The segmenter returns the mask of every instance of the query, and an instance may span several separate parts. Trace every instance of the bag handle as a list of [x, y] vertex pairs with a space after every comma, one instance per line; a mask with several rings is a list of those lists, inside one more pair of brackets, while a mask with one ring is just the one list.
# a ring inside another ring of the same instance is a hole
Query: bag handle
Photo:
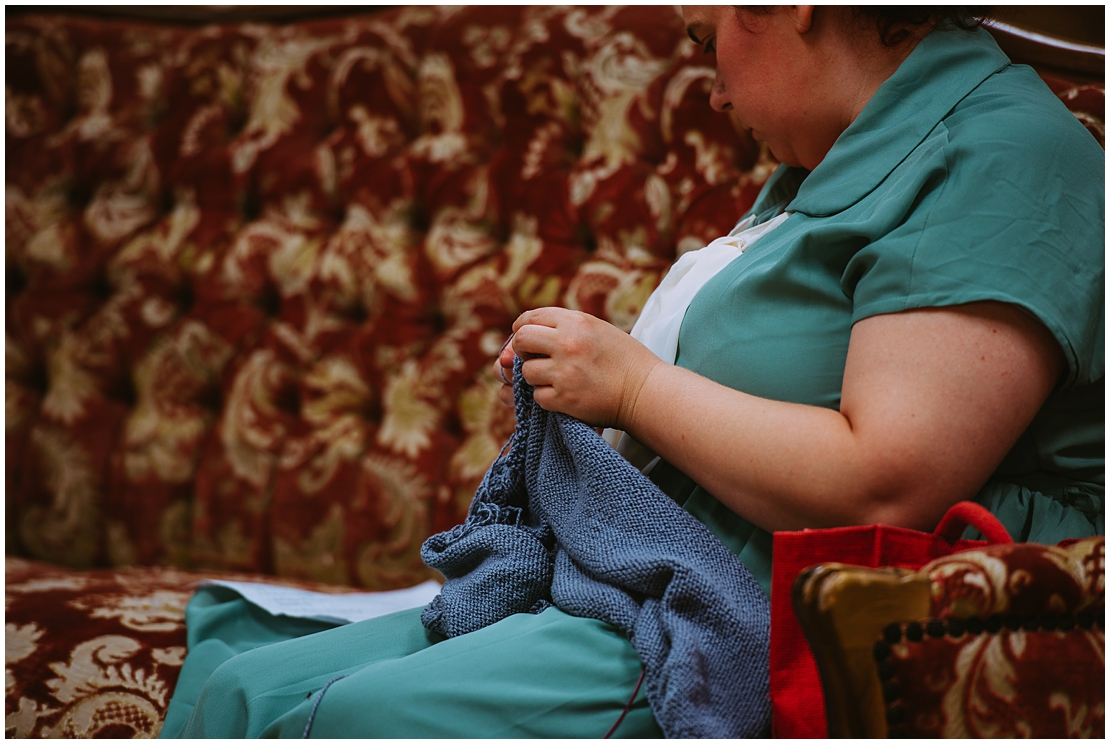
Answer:
[[953, 505], [942, 518], [934, 533], [953, 544], [959, 539], [966, 527], [970, 526], [976, 529], [992, 544], [1006, 544], [1014, 542], [1006, 529], [995, 515], [979, 504], [967, 501], [962, 501]]

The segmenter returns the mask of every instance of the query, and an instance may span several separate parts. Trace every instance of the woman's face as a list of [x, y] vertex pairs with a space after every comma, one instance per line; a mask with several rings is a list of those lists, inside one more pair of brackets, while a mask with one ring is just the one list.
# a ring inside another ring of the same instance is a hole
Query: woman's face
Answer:
[[717, 73], [711, 99], [711, 106], [720, 112], [731, 108], [756, 140], [765, 142], [779, 162], [812, 169], [824, 156], [842, 129], [832, 134], [837, 124], [830, 122], [814, 84], [818, 76], [812, 66], [817, 51], [799, 28], [796, 6], [776, 9], [767, 15], [755, 14], [729, 6], [683, 6], [683, 13], [689, 34], [708, 51], [716, 51]]

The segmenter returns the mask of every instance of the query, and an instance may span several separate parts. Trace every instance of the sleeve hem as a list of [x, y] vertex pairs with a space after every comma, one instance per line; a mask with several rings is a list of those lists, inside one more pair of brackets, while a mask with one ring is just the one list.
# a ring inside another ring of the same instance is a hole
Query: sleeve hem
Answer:
[[1061, 388], [1066, 389], [1074, 386], [1080, 382], [1079, 360], [1074, 345], [1061, 324], [1039, 312], [1027, 302], [1020, 298], [998, 291], [983, 291], [958, 296], [918, 294], [883, 299], [857, 306], [853, 309], [852, 324], [870, 317], [918, 309], [950, 307], [984, 301], [995, 301], [1017, 306], [1044, 325], [1054, 337], [1064, 353], [1068, 367], [1068, 375]]

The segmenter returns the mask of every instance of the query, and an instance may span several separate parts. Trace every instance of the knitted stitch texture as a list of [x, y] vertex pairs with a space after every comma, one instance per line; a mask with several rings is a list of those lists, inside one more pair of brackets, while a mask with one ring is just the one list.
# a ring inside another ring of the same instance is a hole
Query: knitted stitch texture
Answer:
[[465, 523], [428, 539], [421, 550], [424, 561], [447, 577], [442, 590], [420, 617], [425, 627], [451, 637], [479, 629], [520, 611], [537, 613], [553, 604], [569, 614], [602, 620], [620, 628], [636, 649], [645, 668], [646, 695], [658, 724], [668, 738], [732, 738], [760, 736], [769, 722], [769, 600], [745, 566], [705, 527], [614, 451], [591, 427], [566, 415], [548, 412], [536, 405], [517, 358], [514, 370], [516, 429], [505, 450], [488, 471], [473, 500]]

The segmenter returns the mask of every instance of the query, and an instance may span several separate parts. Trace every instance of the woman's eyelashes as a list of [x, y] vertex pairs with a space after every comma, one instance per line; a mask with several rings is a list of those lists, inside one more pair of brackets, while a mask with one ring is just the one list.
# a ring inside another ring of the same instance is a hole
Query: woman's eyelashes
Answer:
[[694, 43], [702, 47], [704, 54], [710, 54], [715, 52], [715, 43], [713, 39], [707, 39], [704, 41], [698, 39], [692, 31], [688, 30], [688, 36]]

